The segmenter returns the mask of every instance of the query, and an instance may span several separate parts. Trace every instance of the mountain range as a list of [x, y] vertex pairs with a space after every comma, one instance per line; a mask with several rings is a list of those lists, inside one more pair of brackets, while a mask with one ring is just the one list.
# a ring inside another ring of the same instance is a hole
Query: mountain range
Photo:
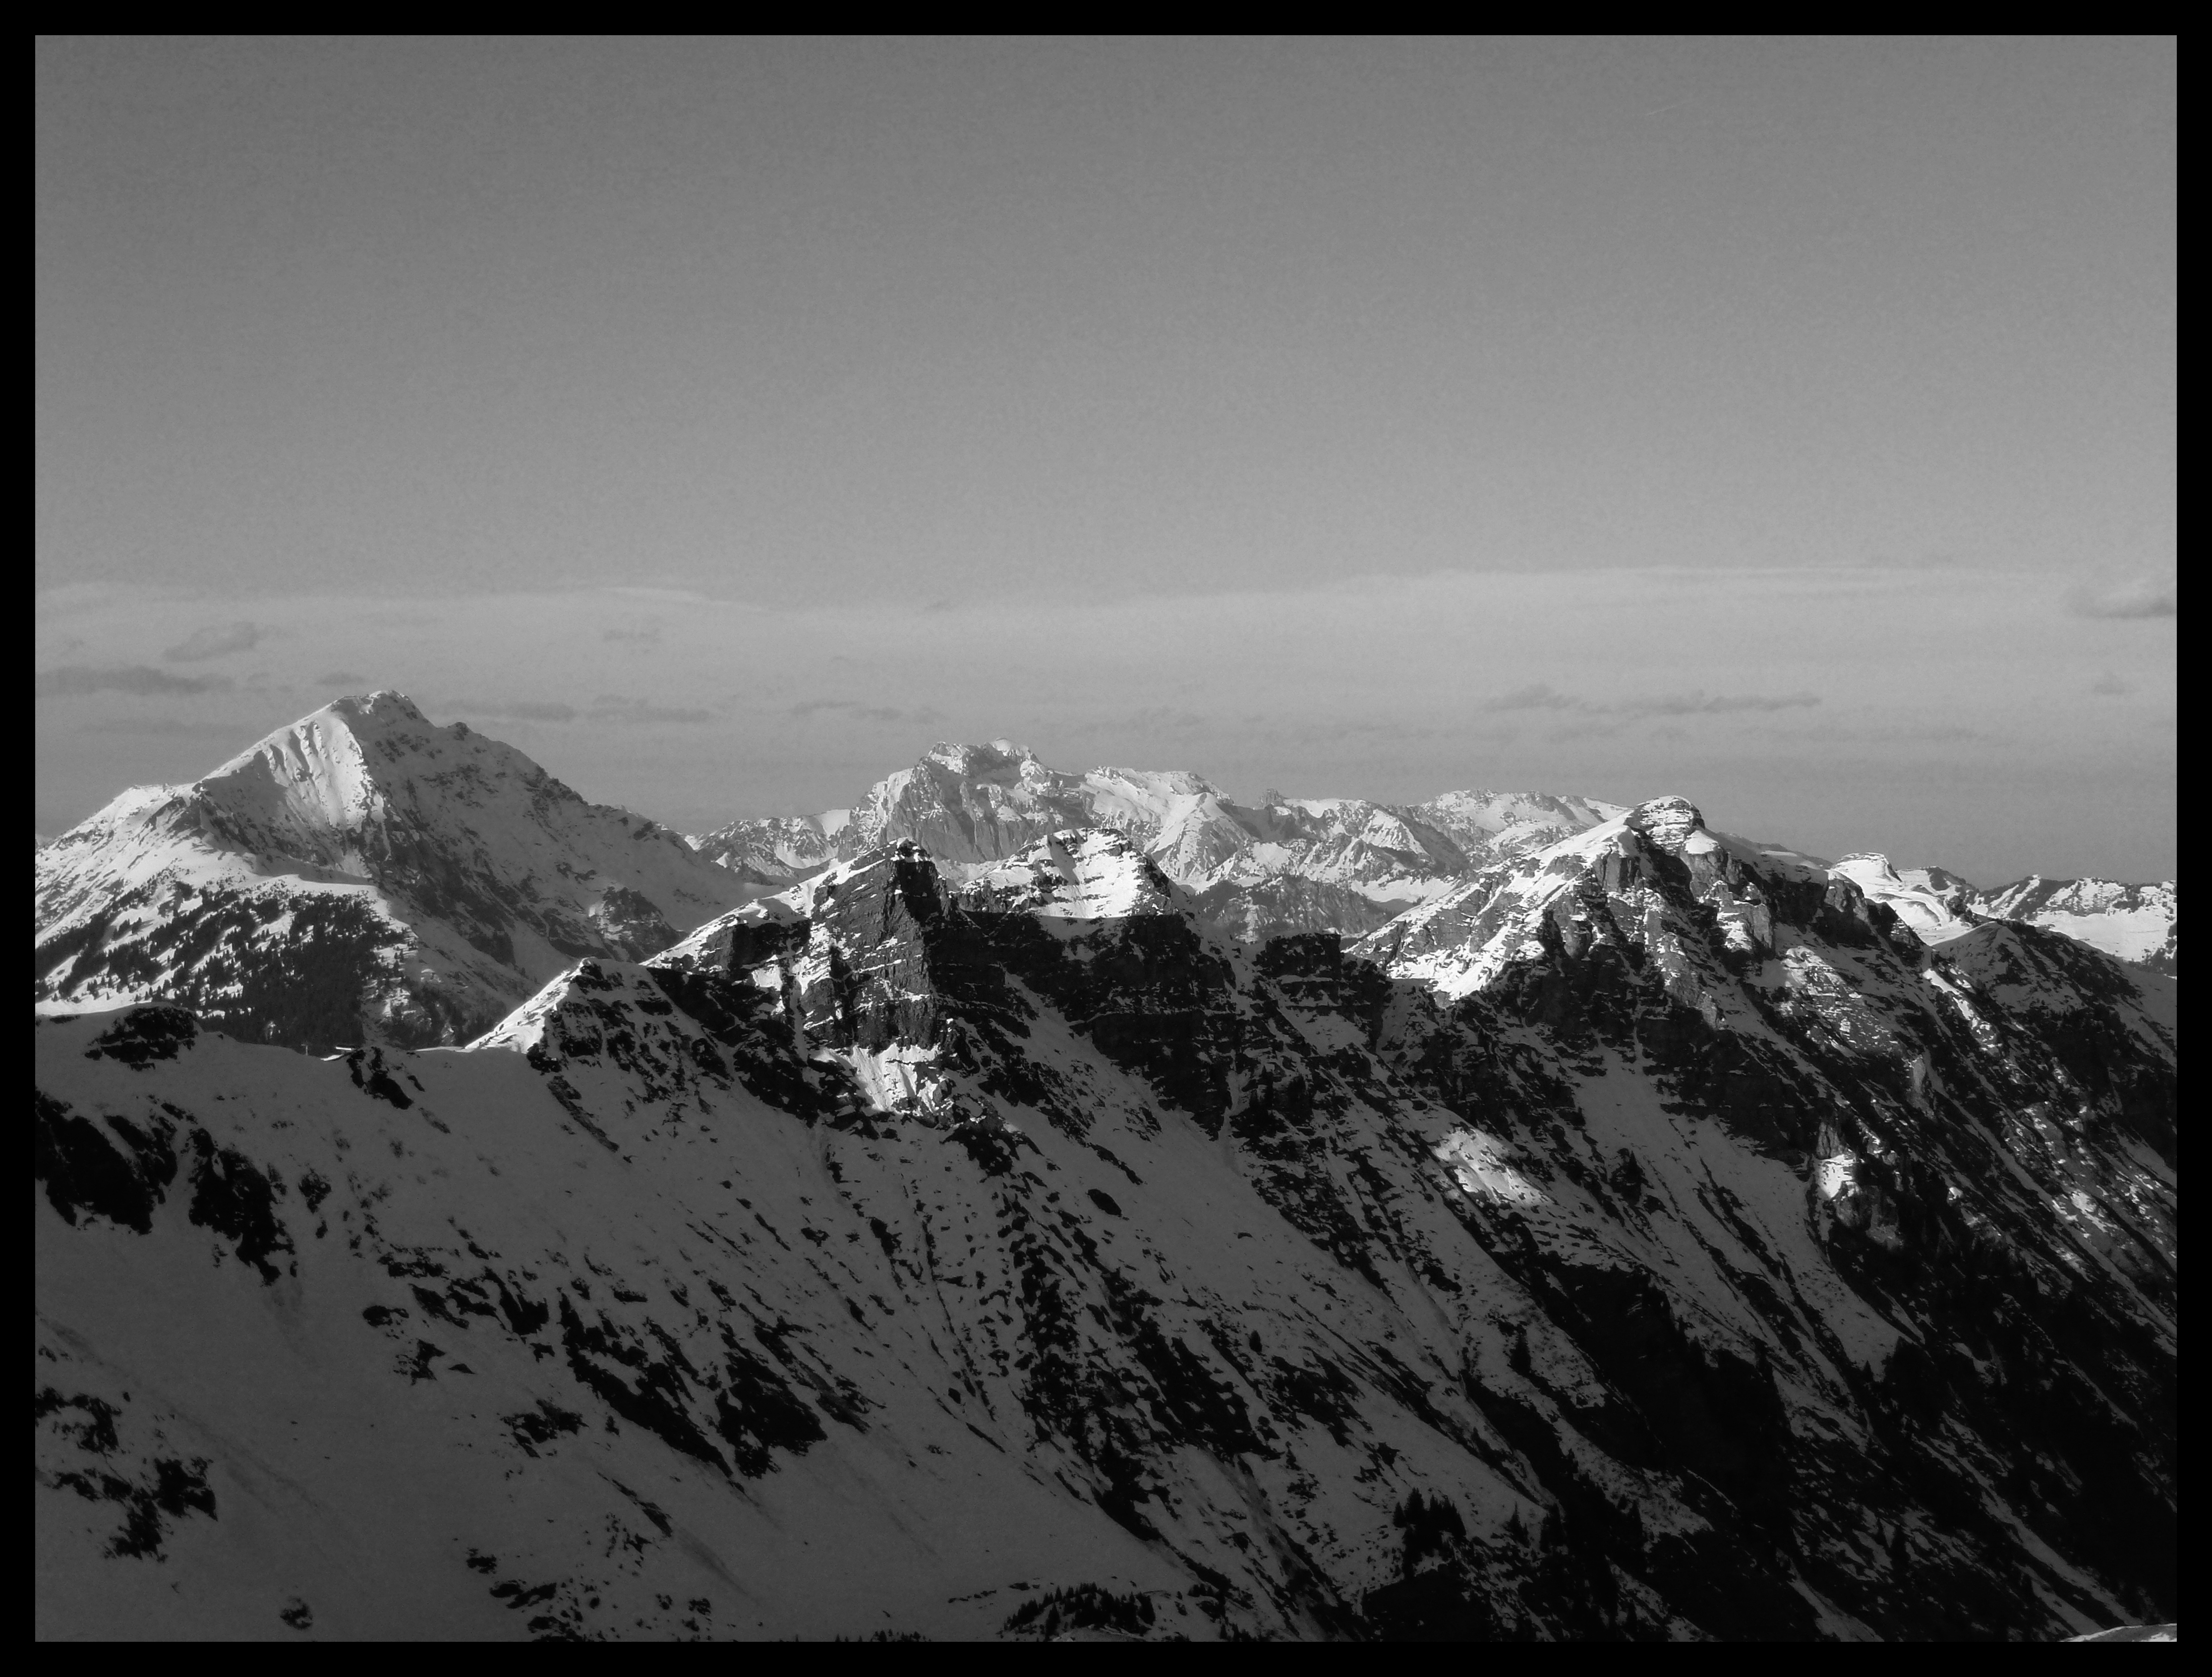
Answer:
[[[961, 877], [1060, 828], [1106, 828], [1126, 834], [1195, 897], [1195, 912], [1210, 928], [1245, 942], [1316, 930], [1360, 936], [1475, 875], [1626, 813], [1621, 805], [1543, 793], [1449, 792], [1422, 804], [1398, 806], [1343, 798], [1289, 799], [1273, 790], [1247, 807], [1194, 773], [1099, 768], [1079, 776], [1045, 767], [1030, 751], [1002, 739], [986, 746], [938, 745], [914, 766], [880, 781], [857, 807], [806, 816], [738, 820], [688, 842], [763, 894], [783, 889], [836, 862], [900, 838], [921, 843], [947, 873]], [[2025, 919], [2089, 942], [2118, 959], [2176, 973], [2176, 885], [2029, 878], [1984, 890], [1939, 868], [1896, 869], [1884, 856], [1858, 854], [1832, 864], [1905, 915], [1921, 935], [1940, 942], [1986, 919]]]
[[1422, 805], [1393, 806], [1352, 799], [1291, 799], [1269, 790], [1257, 805], [1241, 805], [1196, 773], [1099, 768], [1078, 776], [1046, 767], [1027, 749], [1003, 739], [984, 745], [941, 745], [876, 785], [856, 808], [807, 817], [739, 820], [690, 840], [696, 850], [765, 892], [782, 889], [830, 863], [902, 838], [922, 845], [949, 876], [964, 877], [1061, 830], [1101, 828], [1125, 834], [1195, 895], [1197, 912], [1212, 928], [1248, 941], [1306, 930], [1368, 931], [1486, 865], [1532, 851], [1621, 812], [1617, 806], [1541, 794], [1449, 793]]
[[[1710, 829], [1695, 804], [1455, 795], [1411, 808], [1273, 796], [1239, 807], [1192, 774], [1051, 771], [1010, 745], [939, 747], [839, 819], [738, 825], [694, 842], [580, 799], [514, 753], [380, 693], [319, 711], [192, 786], [130, 794], [38, 854], [36, 1485], [38, 1634], [261, 1637], [2052, 1638], [2177, 1615], [2178, 992], [2172, 975], [2029, 918], [1996, 916], [1960, 881], [1865, 857], [1833, 864]], [[2027, 915], [2166, 914], [2172, 887], [2021, 893]]]

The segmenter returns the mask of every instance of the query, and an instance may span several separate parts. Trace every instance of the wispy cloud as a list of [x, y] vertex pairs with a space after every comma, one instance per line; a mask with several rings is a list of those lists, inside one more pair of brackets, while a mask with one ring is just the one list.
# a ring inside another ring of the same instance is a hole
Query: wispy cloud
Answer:
[[1825, 725], [1802, 727], [1763, 725], [1753, 731], [1757, 738], [1772, 743], [1796, 746], [1834, 747], [1842, 745], [1917, 747], [1960, 745], [2002, 746], [2012, 742], [2011, 735], [1960, 724], [1915, 722], [1910, 723], [1884, 724], [1836, 721]]
[[1498, 696], [1486, 704], [1483, 708], [1498, 712], [1534, 710], [1571, 710], [1591, 708], [1587, 701], [1579, 700], [1558, 692], [1547, 684], [1534, 683]]
[[1149, 706], [1133, 713], [1123, 725], [1132, 732], [1161, 731], [1182, 733], [1203, 728], [1206, 719], [1193, 710], [1164, 706]]
[[204, 626], [178, 643], [165, 649], [162, 655], [165, 660], [176, 662], [200, 662], [253, 649], [270, 631], [249, 621], [240, 621], [227, 625]]
[[234, 721], [201, 721], [158, 715], [121, 718], [101, 718], [82, 724], [86, 733], [118, 735], [136, 738], [164, 737], [187, 737], [235, 744], [242, 731]]
[[[585, 707], [565, 702], [514, 698], [456, 698], [434, 707], [439, 711], [459, 716], [471, 722], [520, 722], [559, 724], [583, 723], [623, 725], [680, 724], [693, 725], [716, 722], [718, 712], [704, 708], [661, 705], [642, 698], [617, 693], [601, 693]], [[346, 686], [362, 682], [357, 675], [341, 680], [342, 671], [325, 679], [325, 685]]]
[[1767, 712], [1818, 706], [1821, 702], [1819, 696], [1805, 691], [1778, 695], [1730, 694], [1708, 695], [1699, 689], [1690, 693], [1627, 700], [1607, 708], [1615, 713], [1631, 716], [1677, 716], [1744, 712]]
[[2175, 580], [2139, 577], [2108, 583], [2082, 586], [2069, 596], [2070, 609], [2081, 616], [2109, 619], [2140, 619], [2177, 616], [2178, 613], [2178, 587]]
[[369, 677], [349, 670], [338, 670], [324, 674], [316, 678], [317, 686], [340, 688], [350, 691], [366, 688], [369, 683]]
[[663, 631], [659, 625], [611, 627], [602, 631], [602, 639], [605, 643], [647, 646], [659, 643]]
[[460, 700], [451, 703], [446, 709], [477, 718], [493, 720], [512, 720], [565, 723], [574, 721], [579, 714], [575, 708], [564, 703], [522, 700]]
[[62, 666], [37, 674], [34, 691], [38, 697], [73, 696], [112, 692], [144, 697], [186, 695], [230, 690], [234, 683], [226, 676], [185, 677], [144, 666], [110, 667]]
[[2096, 696], [2118, 697], [2130, 695], [2135, 690], [2132, 686], [2114, 674], [2106, 674], [2094, 682], [2088, 691]]
[[788, 714], [795, 719], [805, 720], [827, 713], [836, 713], [854, 720], [890, 724], [934, 725], [945, 720], [942, 715], [933, 708], [922, 707], [908, 710], [892, 707], [865, 704], [857, 701], [819, 699], [803, 702], [790, 708]]
[[1779, 694], [1710, 694], [1700, 689], [1682, 693], [1641, 696], [1607, 700], [1580, 698], [1560, 692], [1546, 683], [1535, 683], [1501, 694], [1483, 704], [1482, 709], [1494, 713], [1541, 710], [1590, 717], [1633, 720], [1644, 717], [1775, 711], [1819, 706], [1820, 697], [1807, 691]]
[[717, 720], [716, 712], [703, 708], [661, 706], [642, 699], [617, 694], [599, 694], [586, 714], [590, 720], [627, 724], [703, 724]]

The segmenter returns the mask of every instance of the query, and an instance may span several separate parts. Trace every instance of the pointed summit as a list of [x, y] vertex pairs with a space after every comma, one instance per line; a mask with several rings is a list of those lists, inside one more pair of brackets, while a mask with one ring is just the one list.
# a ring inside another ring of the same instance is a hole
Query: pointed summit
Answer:
[[101, 1006], [151, 998], [183, 1002], [231, 1033], [313, 1047], [367, 1039], [413, 1045], [465, 1040], [579, 955], [641, 959], [744, 897], [741, 881], [694, 854], [675, 834], [627, 811], [589, 803], [518, 750], [458, 724], [438, 728], [400, 692], [343, 698], [276, 730], [191, 785], [133, 789], [35, 857], [36, 995], [44, 1004]]

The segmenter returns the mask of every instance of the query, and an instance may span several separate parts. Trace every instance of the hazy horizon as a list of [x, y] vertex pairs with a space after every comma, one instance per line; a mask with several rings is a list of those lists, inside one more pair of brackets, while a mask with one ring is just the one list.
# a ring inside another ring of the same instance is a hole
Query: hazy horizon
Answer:
[[1188, 767], [1231, 791], [1415, 801], [1470, 784], [1631, 801], [1679, 791], [1721, 826], [1829, 855], [1871, 849], [1990, 883], [2030, 873], [2163, 879], [2177, 868], [2175, 46], [2161, 39], [1271, 41], [208, 40], [43, 39], [38, 47], [34, 819], [55, 832], [137, 782], [190, 779], [339, 692], [387, 686], [521, 747], [580, 791], [683, 828], [846, 804], [938, 739], [1016, 738], [1055, 766]]
[[[1991, 629], [1978, 663], [1936, 623], [1887, 622], [1862, 609], [1899, 584], [1881, 573], [1735, 576], [1725, 586], [1785, 595], [1809, 632], [1790, 657], [1739, 662], [1729, 686], [1670, 657], [1674, 635], [1711, 606], [1717, 579], [1613, 576], [1595, 604], [1547, 578], [1520, 576], [1501, 607], [1517, 619], [1582, 607], [1583, 636], [1606, 648], [1605, 679], [1562, 689], [1547, 649], [1510, 649], [1466, 672], [1386, 662], [1397, 625], [1478, 617], [1498, 579], [1432, 578], [1216, 603], [1106, 607], [1071, 631], [1048, 608], [1013, 623], [933, 613], [956, 643], [1018, 648], [1002, 667], [934, 685], [943, 708], [835, 697], [836, 672], [870, 669], [878, 697], [927, 675], [943, 640], [908, 641], [900, 615], [835, 620], [647, 591], [596, 590], [475, 601], [426, 613], [364, 598], [345, 622], [200, 628], [208, 641], [251, 638], [265, 668], [240, 684], [194, 662], [119, 666], [115, 686], [79, 699], [116, 705], [117, 720], [87, 724], [107, 748], [88, 764], [41, 759], [41, 785], [83, 789], [78, 820], [128, 784], [189, 780], [341, 693], [397, 688], [440, 724], [459, 721], [519, 747], [580, 792], [696, 833], [738, 818], [843, 808], [939, 741], [1015, 740], [1053, 767], [1188, 768], [1248, 802], [1265, 790], [1408, 803], [1469, 786], [1583, 796], [1625, 804], [1674, 792], [1693, 798], [1716, 826], [1829, 857], [1878, 850], [1904, 865], [1941, 865], [1984, 885], [2026, 875], [2171, 878], [2172, 788], [2142, 801], [2142, 763], [2097, 764], [2094, 735], [2066, 724], [2109, 655], [2160, 625], [2057, 611], [2010, 578], [1956, 571], [1937, 585], [1984, 603]], [[1224, 621], [1256, 617], [1311, 676], [1294, 704], [1237, 712], [1224, 682], [1181, 660]], [[1973, 710], [1944, 719], [1778, 684], [1774, 676], [1847, 670], [1875, 688], [1899, 668], [1948, 654], [1993, 687]], [[493, 620], [589, 679], [527, 690], [551, 697], [488, 698], [446, 677]], [[178, 634], [174, 601], [70, 601], [124, 648]], [[405, 641], [404, 651], [335, 682], [283, 674], [318, 662], [335, 642], [343, 648]], [[1144, 689], [1171, 703], [1114, 709], [1129, 667], [1075, 653], [1097, 646], [1148, 649]], [[205, 682], [189, 717], [143, 715], [178, 696], [119, 691], [134, 668], [164, 683]], [[682, 710], [615, 686], [641, 664], [708, 704]], [[1392, 609], [1347, 625], [1343, 600], [1380, 595]], [[2089, 796], [2069, 806], [2049, 796], [2052, 763]], [[833, 625], [848, 647], [823, 669], [811, 649]], [[733, 642], [755, 643], [761, 655], [739, 669], [720, 668]], [[761, 733], [781, 735], [783, 756], [763, 757]], [[131, 771], [96, 787], [90, 776], [118, 765]], [[2075, 679], [2059, 688], [2047, 678], [2071, 661]]]

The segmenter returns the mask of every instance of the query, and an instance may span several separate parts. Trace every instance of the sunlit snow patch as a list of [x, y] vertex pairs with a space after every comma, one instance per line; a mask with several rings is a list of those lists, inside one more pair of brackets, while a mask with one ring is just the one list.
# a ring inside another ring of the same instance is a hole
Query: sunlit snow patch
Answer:
[[1188, 901], [1161, 870], [1122, 834], [1105, 830], [1060, 832], [978, 873], [974, 881], [981, 899], [999, 906], [1024, 911], [1042, 919], [1095, 921], [1175, 912]]
[[1548, 1197], [1507, 1162], [1507, 1148], [1500, 1140], [1477, 1129], [1462, 1128], [1455, 1130], [1434, 1150], [1434, 1156], [1451, 1171], [1462, 1192], [1494, 1202], [1526, 1205], [1547, 1203]]
[[855, 1047], [842, 1054], [874, 1109], [884, 1112], [936, 1115], [951, 1105], [943, 1076], [935, 1065], [933, 1051], [927, 1046], [895, 1042], [878, 1051]]
[[1856, 1168], [1859, 1162], [1856, 1155], [1847, 1150], [1820, 1158], [1816, 1163], [1814, 1179], [1818, 1191], [1823, 1198], [1832, 1200], [1856, 1189]]

